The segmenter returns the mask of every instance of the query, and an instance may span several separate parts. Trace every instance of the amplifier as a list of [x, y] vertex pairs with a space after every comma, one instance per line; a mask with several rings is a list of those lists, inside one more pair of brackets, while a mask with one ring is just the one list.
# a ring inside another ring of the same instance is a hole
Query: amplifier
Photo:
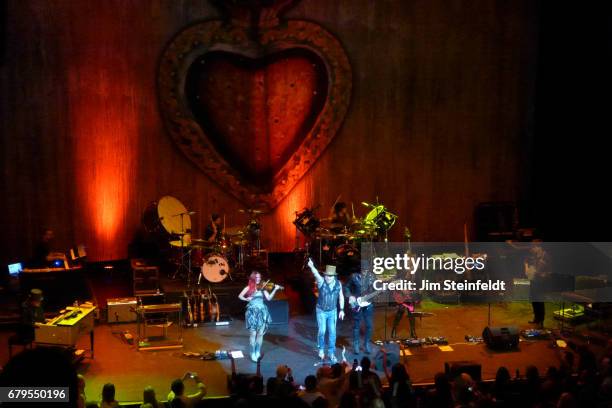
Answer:
[[108, 323], [118, 323], [135, 322], [137, 319], [136, 309], [137, 305], [137, 300], [133, 297], [126, 298], [116, 298], [107, 300], [107, 306], [108, 315], [107, 319]]
[[529, 300], [530, 298], [529, 293], [530, 295], [530, 289], [531, 283], [528, 279], [518, 278], [513, 278], [512, 296], [512, 300], [516, 301], [525, 300]]
[[133, 277], [133, 294], [136, 296], [140, 295], [153, 294], [159, 292], [159, 268], [155, 266], [147, 265], [145, 261], [138, 259], [131, 259], [131, 265]]

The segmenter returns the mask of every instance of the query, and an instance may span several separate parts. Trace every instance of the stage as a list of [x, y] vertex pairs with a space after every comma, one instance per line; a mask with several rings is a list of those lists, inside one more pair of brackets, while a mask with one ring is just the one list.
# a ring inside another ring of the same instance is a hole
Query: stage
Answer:
[[[125, 342], [116, 332], [125, 331], [136, 333], [135, 324], [98, 325], [95, 330], [95, 360], [85, 360], [78, 370], [87, 378], [86, 394], [88, 400], [98, 400], [103, 385], [108, 382], [117, 384], [117, 399], [124, 402], [141, 400], [143, 387], [150, 385], [155, 388], [160, 398], [165, 398], [171, 381], [189, 371], [194, 371], [201, 375], [208, 387], [208, 396], [227, 396], [226, 377], [231, 371], [230, 360], [203, 361], [182, 356], [184, 352], [202, 352], [223, 349], [248, 351], [248, 333], [242, 320], [235, 319], [230, 326], [188, 328], [184, 330], [184, 348], [179, 350], [157, 351], [137, 351], [136, 347]], [[420, 337], [445, 335], [453, 351], [442, 352], [437, 346], [413, 347], [409, 349], [412, 354], [404, 357], [412, 380], [415, 384], [432, 382], [435, 374], [444, 370], [444, 363], [452, 361], [472, 361], [482, 364], [482, 379], [493, 379], [498, 367], [505, 366], [514, 374], [517, 369], [523, 374], [528, 365], [536, 365], [542, 372], [551, 365], [558, 366], [562, 350], [551, 346], [552, 342], [544, 340], [521, 341], [518, 350], [505, 352], [491, 351], [483, 344], [470, 344], [465, 341], [464, 335], [480, 336], [487, 323], [488, 305], [442, 305], [426, 301], [421, 309], [432, 312], [436, 316], [417, 319], [417, 332]], [[265, 379], [274, 375], [277, 364], [288, 364], [293, 370], [297, 382], [302, 383], [307, 375], [315, 373], [317, 360], [315, 342], [317, 327], [314, 315], [291, 316], [288, 325], [273, 325], [265, 338], [263, 349], [265, 356], [262, 362], [262, 372]], [[491, 313], [493, 325], [514, 325], [521, 329], [531, 327], [527, 323], [531, 316], [531, 305], [527, 303], [492, 304]], [[351, 334], [352, 322], [349, 315], [346, 320], [338, 324], [338, 357], [340, 357], [342, 346], [346, 346], [346, 357], [352, 364]], [[385, 307], [378, 307], [375, 313], [375, 327], [373, 339], [382, 339], [385, 335]], [[244, 373], [255, 373], [256, 365], [247, 359], [237, 359], [237, 371]], [[550, 318], [554, 306], [548, 304], [546, 327], [557, 328], [557, 323]], [[390, 332], [395, 308], [389, 308], [387, 316], [387, 336]], [[401, 322], [400, 338], [407, 336], [407, 319]], [[375, 345], [370, 356], [373, 360], [378, 349]], [[2, 365], [8, 357], [3, 350]]]

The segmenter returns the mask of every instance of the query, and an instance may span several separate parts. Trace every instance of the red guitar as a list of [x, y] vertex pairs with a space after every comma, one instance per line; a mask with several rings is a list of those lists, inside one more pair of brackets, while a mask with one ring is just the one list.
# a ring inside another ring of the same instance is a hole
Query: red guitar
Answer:
[[392, 295], [394, 300], [397, 304], [406, 308], [410, 313], [414, 312], [417, 305], [421, 303], [420, 296], [412, 291], [393, 291]]

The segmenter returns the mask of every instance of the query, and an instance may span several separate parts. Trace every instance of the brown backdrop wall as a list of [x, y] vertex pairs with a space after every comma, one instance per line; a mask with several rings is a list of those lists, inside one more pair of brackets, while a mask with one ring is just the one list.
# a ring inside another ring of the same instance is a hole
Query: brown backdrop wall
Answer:
[[[538, 17], [534, 1], [477, 0], [354, 1], [304, 0], [288, 13], [288, 17], [316, 21], [338, 37], [345, 48], [353, 68], [353, 100], [341, 131], [314, 167], [274, 212], [264, 218], [264, 244], [274, 251], [294, 249], [295, 232], [291, 224], [296, 209], [320, 203], [326, 211], [339, 194], [344, 201], [354, 202], [359, 215], [365, 210], [356, 203], [378, 199], [401, 216], [391, 238], [400, 239], [403, 225], [410, 225], [414, 240], [462, 240], [464, 222], [471, 224], [474, 205], [480, 201], [526, 199], [530, 140]], [[128, 244], [139, 225], [143, 207], [165, 194], [174, 195], [200, 214], [194, 217], [194, 230], [202, 232], [204, 215], [216, 210], [226, 214], [229, 226], [245, 221], [237, 212], [242, 205], [214, 184], [178, 151], [162, 127], [156, 97], [156, 69], [161, 50], [176, 32], [195, 20], [214, 18], [218, 13], [203, 0], [110, 0], [105, 2], [22, 0], [8, 2], [4, 62], [0, 68], [2, 145], [1, 245], [3, 262], [28, 256], [42, 226], [55, 228], [59, 246], [84, 241], [94, 261], [126, 257]]]

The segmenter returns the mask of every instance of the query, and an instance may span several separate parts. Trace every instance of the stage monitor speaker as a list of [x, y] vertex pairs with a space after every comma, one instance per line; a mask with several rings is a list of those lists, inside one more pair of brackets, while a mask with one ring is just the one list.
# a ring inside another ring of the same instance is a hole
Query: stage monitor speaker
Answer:
[[509, 350], [518, 347], [519, 341], [519, 333], [517, 328], [512, 326], [504, 327], [491, 327], [487, 326], [483, 331], [482, 337], [489, 348], [499, 350]]
[[451, 380], [463, 373], [467, 373], [471, 376], [473, 380], [477, 381], [481, 381], [482, 377], [482, 365], [472, 361], [456, 361], [454, 362], [445, 362], [445, 373]]
[[[387, 353], [387, 368], [391, 368], [394, 365], [400, 362], [400, 345], [397, 343], [385, 343], [384, 347]], [[379, 350], [376, 354], [373, 363], [375, 364], [376, 370], [383, 370], [383, 353]]]
[[289, 316], [289, 305], [287, 299], [276, 299], [267, 303], [272, 322], [270, 323], [273, 325], [277, 325], [288, 324]]

